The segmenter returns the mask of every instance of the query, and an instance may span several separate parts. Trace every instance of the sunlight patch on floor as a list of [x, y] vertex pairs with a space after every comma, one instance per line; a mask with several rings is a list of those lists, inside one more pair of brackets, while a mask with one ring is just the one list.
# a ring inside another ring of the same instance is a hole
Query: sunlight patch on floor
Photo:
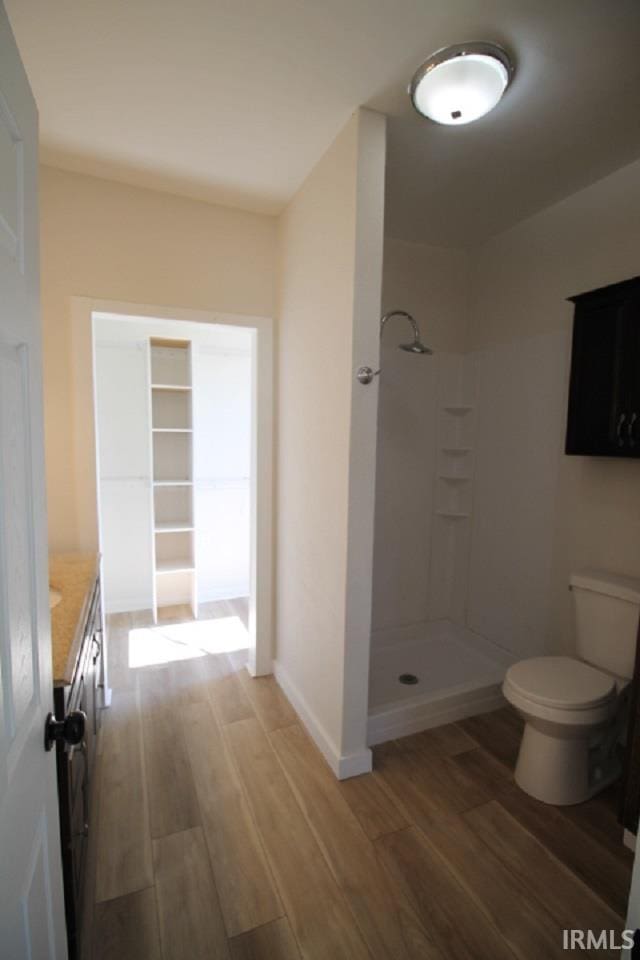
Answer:
[[230, 616], [213, 619], [132, 629], [129, 633], [129, 667], [134, 669], [149, 666], [196, 658], [209, 654], [215, 654], [247, 649], [249, 644], [248, 631], [238, 616]]

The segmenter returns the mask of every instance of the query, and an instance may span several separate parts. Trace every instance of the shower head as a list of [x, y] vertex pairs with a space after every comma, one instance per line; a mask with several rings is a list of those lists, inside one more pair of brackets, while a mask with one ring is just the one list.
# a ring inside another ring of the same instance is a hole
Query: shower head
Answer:
[[[429, 355], [433, 354], [433, 350], [425, 345], [421, 339], [419, 327], [412, 315], [405, 311], [401, 310], [392, 310], [383, 315], [380, 321], [380, 338], [382, 338], [385, 326], [390, 319], [394, 317], [400, 317], [406, 320], [410, 323], [413, 333], [413, 340], [408, 343], [402, 343], [398, 345], [398, 348], [406, 352], [418, 355]], [[356, 377], [359, 382], [364, 385], [370, 384], [376, 376], [380, 375], [381, 369], [374, 370], [369, 366], [360, 366], [356, 371]]]
[[410, 343], [399, 344], [399, 349], [409, 353], [425, 355], [433, 355], [433, 350], [422, 343], [417, 337], [416, 339]]
[[421, 355], [431, 355], [433, 352], [430, 348], [423, 344], [421, 340], [419, 327], [412, 315], [405, 311], [401, 310], [394, 310], [387, 313], [381, 318], [380, 325], [380, 336], [382, 336], [386, 324], [392, 317], [400, 317], [407, 320], [410, 324], [413, 332], [413, 338], [412, 342], [408, 343], [399, 344], [399, 349], [411, 353]]

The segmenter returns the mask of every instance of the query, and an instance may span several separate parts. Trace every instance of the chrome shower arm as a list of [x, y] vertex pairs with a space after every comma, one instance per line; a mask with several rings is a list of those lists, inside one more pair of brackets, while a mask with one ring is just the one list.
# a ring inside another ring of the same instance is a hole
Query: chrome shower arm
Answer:
[[385, 325], [389, 320], [395, 317], [401, 317], [407, 320], [410, 324], [412, 328], [415, 342], [419, 339], [419, 330], [416, 322], [412, 315], [406, 311], [397, 309], [388, 312], [381, 317], [380, 324], [380, 337], [382, 337]]
[[[413, 334], [413, 339], [411, 343], [402, 343], [398, 345], [401, 350], [415, 355], [416, 354], [428, 355], [433, 353], [432, 349], [424, 345], [420, 338], [420, 331], [417, 323], [411, 314], [403, 310], [392, 310], [383, 315], [380, 321], [380, 341], [385, 327], [389, 320], [395, 317], [399, 317], [406, 320], [410, 323]], [[380, 369], [375, 370], [369, 366], [360, 366], [356, 371], [356, 377], [359, 382], [364, 385], [370, 384], [376, 376], [380, 374]]]

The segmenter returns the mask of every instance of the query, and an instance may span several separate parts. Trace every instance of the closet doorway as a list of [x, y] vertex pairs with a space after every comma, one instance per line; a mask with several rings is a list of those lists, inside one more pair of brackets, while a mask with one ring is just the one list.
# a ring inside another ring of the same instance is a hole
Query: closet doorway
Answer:
[[[189, 655], [213, 643], [216, 648], [247, 646], [249, 671], [255, 675], [270, 672], [270, 553], [263, 546], [271, 540], [270, 500], [271, 486], [271, 331], [262, 320], [262, 330], [245, 322], [200, 322], [93, 310], [91, 314], [92, 398], [98, 535], [102, 559], [106, 613], [149, 612], [158, 627], [171, 623], [171, 629], [132, 631], [131, 658], [141, 666]], [[219, 617], [226, 605], [230, 615]]]

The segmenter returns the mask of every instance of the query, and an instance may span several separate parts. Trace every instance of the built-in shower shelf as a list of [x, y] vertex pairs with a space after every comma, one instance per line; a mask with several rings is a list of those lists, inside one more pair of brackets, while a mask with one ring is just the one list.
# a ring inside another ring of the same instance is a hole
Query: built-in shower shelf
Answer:
[[443, 518], [454, 520], [468, 519], [471, 514], [464, 512], [438, 510], [436, 515]]
[[449, 455], [464, 455], [472, 452], [472, 447], [443, 447], [442, 452]]
[[472, 411], [474, 407], [470, 405], [452, 404], [448, 404], [443, 406], [444, 411], [451, 414], [456, 415], [463, 415], [468, 413]]
[[455, 484], [458, 483], [458, 484], [467, 483], [471, 481], [471, 477], [467, 476], [462, 476], [450, 474], [440, 474], [439, 478], [447, 482]]

